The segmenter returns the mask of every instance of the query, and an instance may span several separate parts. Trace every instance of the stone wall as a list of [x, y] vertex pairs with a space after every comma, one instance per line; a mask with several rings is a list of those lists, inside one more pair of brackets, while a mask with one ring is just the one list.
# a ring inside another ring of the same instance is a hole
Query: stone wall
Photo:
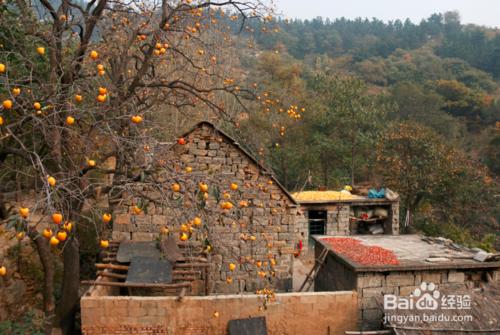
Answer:
[[[454, 288], [477, 287], [487, 280], [487, 276], [491, 276], [493, 281], [500, 281], [500, 269], [451, 269], [408, 271], [374, 272], [357, 272], [343, 263], [331, 253], [329, 253], [315, 280], [315, 291], [326, 291], [353, 290], [357, 291], [359, 311], [358, 318], [360, 322], [359, 328], [364, 330], [377, 329], [381, 327], [381, 320], [383, 316], [383, 312], [380, 307], [385, 294], [392, 294], [402, 296], [408, 296], [423, 282], [431, 282], [442, 288]], [[315, 251], [317, 259], [322, 249], [318, 247]]]
[[[186, 297], [180, 302], [174, 297], [104, 297], [93, 294], [83, 297], [81, 301], [82, 329], [84, 335], [146, 334], [205, 335], [214, 335], [227, 334], [227, 325], [229, 320], [261, 316], [265, 316], [269, 335], [298, 334], [318, 334], [343, 335], [346, 330], [356, 330], [358, 312], [356, 292], [311, 293], [296, 293], [276, 294], [275, 300], [266, 304], [266, 310], [263, 306], [264, 297], [255, 295], [229, 295], [202, 297]], [[216, 311], [219, 317], [213, 316]]]
[[390, 234], [397, 235], [399, 234], [400, 226], [400, 211], [399, 213], [400, 206], [399, 202], [395, 202], [391, 204], [389, 212], [389, 219], [384, 229], [385, 230], [385, 234]]
[[438, 288], [446, 288], [459, 289], [467, 287], [477, 287], [486, 280], [486, 274], [489, 273], [495, 282], [500, 280], [500, 269], [486, 270], [487, 269], [449, 270], [442, 270], [410, 271], [396, 271], [388, 273], [366, 272], [358, 273], [356, 284], [357, 288], [360, 311], [359, 318], [362, 329], [375, 329], [381, 325], [380, 321], [383, 316], [383, 313], [379, 306], [385, 294], [392, 294], [402, 296], [409, 296], [423, 282], [431, 282], [437, 285]]
[[[159, 237], [160, 228], [167, 227], [173, 236], [179, 236], [183, 224], [188, 224], [196, 216], [202, 218], [203, 226], [195, 227], [190, 242], [197, 242], [202, 245], [211, 244], [211, 274], [212, 292], [223, 293], [253, 292], [264, 287], [276, 288], [281, 291], [287, 291], [292, 289], [293, 259], [294, 248], [299, 234], [295, 224], [299, 209], [268, 171], [263, 169], [233, 141], [210, 125], [203, 123], [185, 137], [186, 145], [177, 144], [155, 154], [155, 162], [159, 169], [157, 178], [158, 182], [148, 186], [135, 185], [132, 194], [124, 194], [114, 210], [113, 239], [153, 240]], [[149, 200], [143, 211], [138, 215], [134, 214], [134, 206], [145, 199]], [[210, 187], [207, 194], [200, 193], [198, 185], [201, 181]], [[171, 190], [172, 183], [178, 183], [181, 189], [178, 193]], [[233, 208], [221, 210], [223, 202], [230, 202]], [[235, 271], [228, 270], [230, 262], [238, 265]], [[238, 185], [237, 191], [230, 188], [231, 182]], [[138, 194], [145, 195], [139, 199]]]
[[346, 205], [341, 205], [337, 206], [334, 206], [328, 209], [327, 216], [327, 224], [326, 235], [350, 235], [349, 226], [349, 220], [350, 206]]
[[384, 233], [386, 234], [399, 235], [399, 202], [391, 202], [389, 205], [385, 204], [381, 205], [376, 203], [371, 203], [368, 201], [362, 205], [355, 203], [350, 203], [334, 205], [335, 204], [305, 204], [301, 205], [301, 216], [297, 223], [300, 228], [300, 237], [303, 241], [305, 250], [309, 249], [309, 229], [308, 216], [307, 214], [309, 210], [320, 211], [327, 211], [326, 235], [346, 236], [353, 235], [352, 231], [354, 226], [350, 221], [350, 214], [354, 207], [358, 206], [365, 207], [368, 205], [375, 207], [387, 207], [388, 209], [389, 215], [384, 224]]
[[[431, 282], [442, 288], [459, 289], [469, 287], [478, 287], [489, 279], [495, 282], [500, 282], [500, 268], [472, 269], [446, 269], [424, 270], [403, 270], [380, 272], [368, 272], [356, 271], [329, 252], [315, 279], [314, 286], [315, 291], [336, 291], [355, 290], [358, 295], [359, 316], [359, 328], [363, 330], [377, 329], [381, 327], [383, 312], [380, 307], [385, 294], [392, 294], [402, 296], [409, 296], [423, 282]], [[324, 247], [315, 249], [316, 260]]]

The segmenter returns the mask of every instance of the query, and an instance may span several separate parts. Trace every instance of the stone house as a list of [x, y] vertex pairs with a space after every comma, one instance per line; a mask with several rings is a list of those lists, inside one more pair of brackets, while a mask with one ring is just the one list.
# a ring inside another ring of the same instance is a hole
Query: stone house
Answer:
[[[157, 148], [152, 156], [159, 172], [155, 183], [134, 185], [131, 193], [124, 192], [119, 201], [114, 203], [113, 241], [130, 240], [144, 241], [158, 239], [162, 228], [167, 228], [172, 236], [178, 237], [184, 230], [192, 237], [183, 244], [198, 246], [206, 251], [210, 248], [209, 256], [211, 260], [210, 277], [211, 293], [228, 293], [253, 292], [257, 289], [268, 287], [281, 291], [292, 291], [294, 248], [297, 240], [296, 221], [299, 208], [295, 200], [269, 171], [227, 134], [208, 122], [202, 122], [180, 137], [178, 143]], [[204, 221], [200, 226], [192, 225], [195, 216]], [[138, 203], [143, 207], [140, 214], [134, 212]], [[207, 186], [208, 191], [200, 192], [200, 183]], [[171, 189], [175, 183], [181, 189], [176, 192]], [[233, 263], [237, 269], [230, 269]]]

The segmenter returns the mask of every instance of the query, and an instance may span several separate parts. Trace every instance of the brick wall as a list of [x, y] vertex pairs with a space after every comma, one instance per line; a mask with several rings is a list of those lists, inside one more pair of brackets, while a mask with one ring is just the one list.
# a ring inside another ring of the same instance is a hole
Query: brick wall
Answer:
[[[154, 154], [159, 168], [156, 185], [145, 186], [135, 185], [129, 194], [124, 194], [114, 209], [113, 239], [153, 240], [159, 237], [160, 228], [166, 226], [174, 236], [178, 236], [181, 225], [198, 216], [203, 219], [203, 227], [197, 227], [190, 242], [210, 243], [212, 247], [211, 259], [212, 263], [211, 272], [212, 292], [223, 293], [251, 292], [264, 287], [272, 287], [284, 291], [292, 288], [293, 255], [298, 233], [295, 222], [299, 209], [270, 175], [257, 164], [230, 139], [208, 124], [203, 124], [185, 136], [186, 144], [174, 146]], [[205, 182], [211, 188], [201, 210], [198, 186], [199, 182]], [[143, 199], [148, 198], [147, 206], [140, 215], [133, 214], [133, 207]], [[230, 210], [221, 210], [220, 204], [228, 200], [235, 206]], [[173, 194], [171, 187], [174, 182], [180, 184], [181, 192]], [[237, 269], [231, 273], [228, 266], [231, 262], [237, 264]], [[238, 184], [238, 190], [230, 190], [230, 183]], [[186, 167], [191, 167], [192, 173], [185, 173]], [[223, 198], [224, 191], [232, 198], [228, 199]], [[247, 202], [247, 207], [239, 206], [241, 201]], [[139, 198], [138, 193], [147, 195]], [[226, 281], [230, 275], [232, 282]]]
[[[92, 295], [83, 297], [81, 301], [82, 327], [83, 335], [145, 334], [206, 335], [227, 334], [227, 324], [229, 320], [260, 316], [265, 316], [269, 335], [296, 334], [318, 334], [343, 335], [346, 330], [355, 330], [357, 323], [357, 298], [355, 292], [312, 293], [297, 293], [277, 294], [275, 301], [267, 304], [267, 309], [263, 309], [263, 297], [254, 295], [232, 295], [201, 297], [186, 297], [179, 303], [175, 297], [104, 297]], [[219, 317], [214, 317], [215, 312], [219, 313]]]

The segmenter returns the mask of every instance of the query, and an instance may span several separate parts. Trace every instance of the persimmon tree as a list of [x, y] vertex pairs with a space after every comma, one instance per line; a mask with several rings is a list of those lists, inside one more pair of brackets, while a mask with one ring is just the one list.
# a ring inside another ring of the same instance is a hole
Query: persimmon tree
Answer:
[[292, 188], [297, 178], [291, 173], [299, 160], [304, 158], [303, 154], [299, 155], [294, 151], [297, 147], [295, 142], [301, 142], [300, 129], [308, 113], [306, 104], [308, 103], [305, 94], [305, 83], [301, 77], [302, 69], [299, 63], [292, 61], [291, 57], [284, 51], [277, 50], [273, 52], [269, 51], [262, 52], [254, 66], [255, 70], [251, 74], [251, 82], [258, 83], [258, 87], [262, 93], [257, 97], [255, 108], [258, 112], [247, 116], [242, 123], [242, 131], [251, 134], [261, 132], [260, 136], [247, 136], [259, 149], [259, 158], [271, 165], [286, 186]]
[[[21, 0], [0, 3], [0, 167], [6, 176], [16, 179], [16, 185], [35, 189], [40, 196], [32, 208], [22, 207], [17, 214], [7, 213], [2, 203], [2, 216], [9, 216], [9, 225], [16, 229], [18, 238], [29, 237], [35, 245], [44, 269], [44, 306], [47, 333], [54, 327], [62, 328], [64, 333], [71, 333], [74, 316], [79, 297], [79, 235], [75, 225], [88, 219], [88, 212], [106, 222], [111, 218], [93, 207], [96, 195], [115, 194], [121, 190], [133, 190], [132, 184], [147, 181], [148, 170], [152, 165], [137, 159], [138, 155], [147, 155], [156, 138], [163, 132], [157, 121], [170, 112], [186, 119], [195, 109], [206, 109], [210, 115], [231, 120], [236, 116], [228, 112], [224, 102], [229, 100], [244, 106], [244, 98], [254, 98], [255, 93], [238, 82], [219, 55], [231, 56], [221, 51], [231, 43], [231, 37], [219, 24], [228, 15], [244, 27], [246, 20], [262, 18], [269, 23], [273, 11], [259, 0], [239, 1], [226, 0], [214, 1], [127, 1], [93, 0], [86, 2], [64, 0], [57, 3], [45, 0], [33, 3]], [[64, 268], [60, 299], [54, 299], [54, 256], [63, 259]], [[30, 212], [45, 212], [48, 222], [30, 222]], [[115, 164], [104, 164], [113, 159]]]

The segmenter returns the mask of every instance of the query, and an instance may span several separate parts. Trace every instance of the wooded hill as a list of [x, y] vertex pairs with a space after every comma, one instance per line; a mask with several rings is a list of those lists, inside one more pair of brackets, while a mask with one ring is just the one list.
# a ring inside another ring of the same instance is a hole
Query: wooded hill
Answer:
[[[429, 233], [446, 235], [465, 243], [479, 239], [491, 246], [498, 230], [499, 210], [495, 195], [499, 193], [498, 178], [500, 171], [500, 127], [498, 122], [500, 114], [500, 30], [462, 24], [458, 12], [433, 15], [419, 24], [406, 20], [385, 23], [377, 19], [367, 20], [278, 20], [273, 30], [255, 23], [247, 27], [241, 35], [249, 37], [243, 41], [255, 50], [255, 55], [241, 55], [242, 64], [249, 74], [249, 80], [258, 84], [265, 93], [261, 98], [262, 111], [242, 122], [243, 133], [280, 176], [285, 185], [291, 189], [326, 187], [337, 188], [350, 183], [387, 184], [402, 193], [404, 207], [414, 213], [415, 226]], [[297, 118], [293, 104], [307, 107]], [[228, 22], [236, 33], [241, 27]], [[288, 110], [277, 107], [282, 104], [291, 106]]]

